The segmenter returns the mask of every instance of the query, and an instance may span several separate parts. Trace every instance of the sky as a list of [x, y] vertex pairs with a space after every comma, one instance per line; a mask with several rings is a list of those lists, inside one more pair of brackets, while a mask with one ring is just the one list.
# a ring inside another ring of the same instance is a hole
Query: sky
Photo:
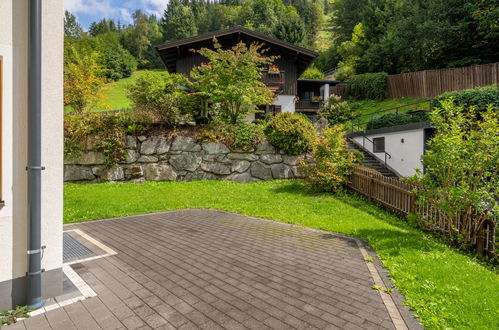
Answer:
[[148, 14], [156, 14], [157, 16], [161, 16], [169, 0], [64, 0], [65, 9], [74, 14], [84, 29], [87, 30], [91, 23], [106, 18], [112, 18], [126, 24], [132, 22], [131, 15], [136, 9], [140, 9]]

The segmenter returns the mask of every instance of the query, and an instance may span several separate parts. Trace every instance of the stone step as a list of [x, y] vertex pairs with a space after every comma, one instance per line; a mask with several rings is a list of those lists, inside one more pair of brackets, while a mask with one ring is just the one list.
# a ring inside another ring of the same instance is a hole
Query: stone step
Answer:
[[347, 149], [360, 151], [364, 156], [363, 165], [376, 171], [385, 176], [390, 177], [398, 177], [391, 171], [385, 167], [384, 163], [374, 156], [372, 155], [361, 147], [354, 143], [349, 139], [347, 139]]

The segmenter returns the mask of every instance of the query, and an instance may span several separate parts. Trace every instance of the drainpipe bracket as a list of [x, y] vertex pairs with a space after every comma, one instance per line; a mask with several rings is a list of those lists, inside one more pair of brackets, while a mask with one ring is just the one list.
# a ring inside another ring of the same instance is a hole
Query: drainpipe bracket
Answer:
[[46, 271], [44, 270], [46, 269], [41, 269], [35, 272], [26, 272], [26, 277], [38, 275]]
[[37, 171], [35, 170], [41, 171], [47, 169], [43, 166], [26, 166], [26, 171], [31, 171], [29, 170]]

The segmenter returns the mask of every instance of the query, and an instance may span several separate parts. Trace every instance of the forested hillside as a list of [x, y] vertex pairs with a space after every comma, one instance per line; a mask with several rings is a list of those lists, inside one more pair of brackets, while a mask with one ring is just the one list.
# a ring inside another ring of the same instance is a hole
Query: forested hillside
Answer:
[[[167, 0], [162, 18], [146, 14], [139, 9], [132, 15], [133, 23], [125, 24], [104, 18], [100, 21], [92, 23], [88, 31], [83, 31], [75, 16], [67, 11], [65, 17], [65, 72], [74, 78], [67, 84], [85, 83], [90, 90], [97, 89], [102, 82], [94, 77], [104, 77], [109, 80], [116, 80], [130, 76], [135, 69], [165, 69], [153, 46], [160, 43], [240, 25], [253, 29], [292, 43], [319, 51], [320, 55], [313, 64], [321, 71], [338, 67], [338, 78], [345, 79], [355, 74], [374, 72], [398, 73], [419, 70], [462, 66], [499, 61], [499, 8], [496, 0], [325, 0], [223, 0], [219, 1], [193, 0]], [[316, 71], [312, 77], [321, 77]]]

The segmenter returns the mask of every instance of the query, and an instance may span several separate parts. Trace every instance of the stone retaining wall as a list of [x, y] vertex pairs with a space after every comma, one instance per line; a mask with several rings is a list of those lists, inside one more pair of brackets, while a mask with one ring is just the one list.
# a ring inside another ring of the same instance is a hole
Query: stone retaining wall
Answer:
[[278, 150], [267, 142], [258, 145], [254, 152], [243, 153], [231, 151], [226, 145], [218, 143], [197, 143], [190, 137], [177, 136], [173, 139], [159, 136], [148, 137], [142, 136], [126, 136], [126, 160], [109, 168], [105, 164], [104, 154], [92, 150], [90, 145], [89, 150], [76, 159], [66, 160], [64, 180], [68, 182], [74, 182], [133, 181], [137, 182], [148, 181], [181, 181], [204, 180], [229, 180], [241, 182], [276, 179], [295, 178], [300, 177], [298, 167], [299, 161], [305, 156], [289, 156]]

